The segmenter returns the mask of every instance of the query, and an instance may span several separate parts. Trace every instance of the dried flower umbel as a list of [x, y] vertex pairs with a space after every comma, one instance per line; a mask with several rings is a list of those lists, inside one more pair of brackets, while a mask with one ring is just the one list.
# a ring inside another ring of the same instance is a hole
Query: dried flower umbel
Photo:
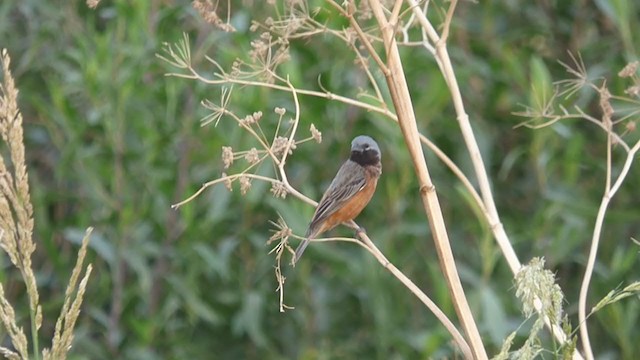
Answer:
[[627, 77], [631, 77], [635, 75], [637, 72], [638, 67], [640, 63], [639, 61], [633, 61], [626, 65], [618, 74], [618, 76], [623, 78]]
[[270, 190], [274, 197], [285, 199], [288, 192], [285, 185], [280, 181], [274, 181]]
[[246, 161], [250, 164], [254, 164], [258, 162], [260, 159], [259, 155], [258, 150], [254, 147], [247, 152], [244, 157]]
[[194, 8], [206, 22], [213, 25], [219, 29], [228, 32], [233, 32], [237, 30], [230, 24], [228, 18], [227, 21], [223, 21], [217, 13], [217, 6], [220, 2], [216, 0], [216, 5], [213, 4], [211, 0], [196, 0], [192, 2], [193, 9]]
[[310, 129], [311, 135], [312, 133], [312, 137], [317, 143], [321, 143], [322, 141], [322, 133], [316, 128], [314, 124], [311, 124]]
[[249, 177], [245, 176], [240, 176], [239, 178], [240, 188], [241, 194], [244, 195], [248, 192], [251, 187], [251, 181]]
[[222, 159], [224, 166], [225, 169], [228, 169], [233, 163], [234, 159], [234, 155], [232, 147], [228, 146], [223, 146], [222, 149]]

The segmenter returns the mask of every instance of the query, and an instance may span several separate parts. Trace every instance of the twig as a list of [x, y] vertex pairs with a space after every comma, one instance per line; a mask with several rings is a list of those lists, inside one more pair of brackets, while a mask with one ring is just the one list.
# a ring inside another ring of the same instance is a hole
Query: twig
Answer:
[[286, 147], [284, 151], [280, 163], [279, 161], [279, 166], [283, 171], [286, 159], [293, 144], [295, 140], [294, 140], [300, 118], [300, 107], [297, 92], [295, 87], [291, 83], [287, 75], [286, 83], [290, 90], [294, 101], [295, 107], [295, 117], [290, 135]]
[[[389, 261], [370, 239], [367, 234], [360, 230], [357, 235], [363, 242], [366, 249], [377, 259], [379, 263], [401, 282], [408, 289], [432, 312], [445, 327], [453, 337], [454, 340], [459, 347], [465, 358], [469, 359], [473, 356], [471, 350], [468, 344], [452, 322], [447, 317], [437, 305], [421, 290], [407, 277]], [[352, 221], [352, 225], [358, 226]]]
[[640, 141], [638, 141], [630, 150], [627, 154], [626, 160], [621, 171], [612, 187], [606, 188], [597, 215], [593, 233], [589, 255], [582, 284], [580, 289], [579, 302], [579, 311], [578, 311], [580, 326], [580, 336], [585, 357], [589, 360], [593, 360], [593, 353], [590, 343], [586, 318], [587, 315], [586, 306], [588, 292], [594, 268], [601, 236], [602, 228], [609, 203], [622, 184], [628, 173], [636, 155], [640, 148]]
[[336, 9], [345, 17], [349, 20], [352, 27], [357, 33], [363, 44], [367, 49], [369, 53], [373, 58], [378, 65], [380, 69], [384, 74], [388, 74], [388, 69], [385, 63], [379, 56], [373, 47], [367, 36], [362, 29], [352, 14], [356, 11], [353, 8], [353, 4], [350, 3], [350, 10], [352, 11], [347, 12], [336, 2], [332, 0], [328, 0], [328, 3]]

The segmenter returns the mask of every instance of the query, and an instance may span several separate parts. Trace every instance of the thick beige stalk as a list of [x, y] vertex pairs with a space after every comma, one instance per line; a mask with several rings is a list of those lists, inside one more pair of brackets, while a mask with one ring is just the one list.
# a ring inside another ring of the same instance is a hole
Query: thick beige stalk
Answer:
[[487, 355], [478, 330], [467, 301], [459, 278], [450, 246], [448, 236], [435, 188], [430, 178], [421, 144], [412, 103], [395, 38], [394, 33], [397, 24], [388, 21], [378, 0], [369, 0], [370, 6], [382, 31], [387, 59], [388, 71], [385, 75], [400, 125], [420, 183], [420, 193], [433, 235], [441, 266], [451, 293], [455, 308], [468, 339], [474, 358], [479, 359], [487, 359]]
[[[406, 0], [421, 26], [434, 46], [434, 56], [449, 87], [463, 138], [468, 149], [475, 172], [482, 198], [483, 211], [506, 260], [514, 275], [518, 273], [522, 266], [511, 244], [500, 219], [493, 197], [487, 172], [482, 159], [478, 145], [462, 101], [462, 97], [447, 49], [446, 43], [448, 36], [448, 32], [457, 0], [452, 0], [447, 15], [446, 23], [441, 37], [420, 8], [418, 0]], [[562, 344], [566, 344], [569, 340], [561, 327], [556, 324], [552, 324], [549, 318], [541, 312], [541, 308], [536, 305], [536, 309], [543, 315], [545, 323], [552, 333]], [[573, 352], [572, 359], [577, 360], [584, 360], [577, 350]]]

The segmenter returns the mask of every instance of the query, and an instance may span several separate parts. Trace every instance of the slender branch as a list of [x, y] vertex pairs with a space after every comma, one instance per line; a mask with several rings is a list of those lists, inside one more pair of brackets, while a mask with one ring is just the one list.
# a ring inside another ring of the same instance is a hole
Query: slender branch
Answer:
[[362, 29], [352, 14], [355, 12], [354, 5], [351, 3], [349, 4], [351, 11], [348, 12], [341, 7], [338, 3], [332, 0], [327, 0], [328, 3], [335, 8], [345, 17], [349, 20], [352, 27], [356, 32], [371, 56], [378, 65], [382, 72], [386, 74], [388, 73], [388, 69], [385, 63], [379, 56], [373, 47], [367, 36]]
[[[629, 146], [619, 134], [608, 130], [606, 126], [598, 119], [584, 112], [583, 110], [576, 106], [576, 113], [568, 113], [568, 111], [564, 110], [562, 115], [546, 116], [539, 115], [537, 116], [549, 119], [540, 124], [531, 124], [530, 122], [526, 121], [514, 126], [514, 128], [522, 126], [532, 129], [540, 129], [551, 125], [557, 122], [565, 120], [582, 119], [594, 124], [606, 132], [608, 132], [615, 142], [616, 145], [620, 145], [627, 152], [630, 150]], [[516, 112], [515, 115], [529, 117], [536, 117], [536, 114], [532, 113], [527, 113], [527, 110], [520, 112]]]
[[620, 187], [627, 175], [637, 153], [640, 149], [640, 141], [638, 141], [630, 150], [627, 154], [626, 160], [621, 171], [612, 187], [606, 188], [597, 215], [593, 233], [589, 255], [585, 273], [580, 290], [579, 301], [579, 311], [578, 311], [580, 326], [580, 337], [582, 342], [584, 354], [587, 360], [593, 360], [593, 352], [591, 348], [588, 331], [586, 306], [589, 287], [593, 273], [594, 268], [601, 236], [602, 228], [609, 203]]
[[369, 67], [370, 66], [366, 66], [366, 59], [362, 55], [355, 44], [350, 44], [353, 50], [356, 54], [359, 60], [362, 65], [361, 68], [366, 74], [369, 80], [369, 82], [373, 88], [376, 95], [375, 98], [378, 102], [386, 108], [386, 104], [382, 95], [379, 85]]
[[[290, 92], [292, 90], [287, 86], [267, 82], [248, 80], [244, 80], [231, 77], [222, 77], [218, 76], [218, 79], [209, 79], [202, 76], [193, 69], [189, 69], [190, 74], [169, 73], [165, 76], [172, 76], [199, 81], [211, 85], [223, 85], [230, 84], [268, 88], [278, 90]], [[313, 96], [323, 98], [330, 100], [335, 100], [346, 104], [351, 105], [384, 115], [389, 117], [396, 117], [388, 108], [379, 107], [360, 101], [347, 97], [328, 92], [324, 92], [304, 89], [296, 89], [298, 94]]]
[[448, 40], [449, 33], [452, 19], [457, 5], [457, 0], [451, 0], [447, 13], [445, 20], [442, 34], [440, 38], [439, 42], [444, 43]]
[[388, 21], [389, 25], [395, 27], [398, 21], [399, 16], [403, 0], [396, 0], [390, 16], [389, 15]]
[[281, 160], [278, 166], [283, 170], [289, 152], [295, 141], [295, 136], [299, 122], [300, 118], [300, 106], [297, 92], [295, 88], [291, 83], [287, 75], [286, 83], [290, 90], [294, 101], [295, 109], [295, 117], [290, 135]]
[[[373, 241], [369, 238], [367, 234], [360, 230], [357, 235], [362, 241], [366, 249], [377, 259], [379, 263], [402, 283], [406, 287], [433, 313], [449, 332], [466, 359], [472, 358], [472, 353], [468, 344], [455, 326], [435, 303], [418, 287], [385, 257], [383, 253], [378, 249]], [[352, 225], [358, 226], [352, 221]]]

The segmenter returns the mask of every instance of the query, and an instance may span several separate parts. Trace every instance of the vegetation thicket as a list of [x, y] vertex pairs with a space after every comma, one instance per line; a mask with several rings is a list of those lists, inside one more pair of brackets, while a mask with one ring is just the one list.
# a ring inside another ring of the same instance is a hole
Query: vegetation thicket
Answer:
[[[4, 0], [0, 4], [0, 33], [3, 70], [0, 95], [0, 243], [6, 256], [0, 257], [0, 316], [3, 339], [0, 351], [8, 359], [200, 359], [467, 358], [514, 358], [633, 359], [640, 353], [639, 198], [637, 194], [640, 98], [639, 58], [640, 8], [633, 0], [498, 2], [390, 0], [350, 1], [87, 1]], [[367, 232], [340, 227], [311, 244], [294, 268], [290, 260], [321, 195], [348, 154], [351, 140], [362, 133], [375, 138], [382, 150], [383, 173], [372, 201], [355, 222]]]

